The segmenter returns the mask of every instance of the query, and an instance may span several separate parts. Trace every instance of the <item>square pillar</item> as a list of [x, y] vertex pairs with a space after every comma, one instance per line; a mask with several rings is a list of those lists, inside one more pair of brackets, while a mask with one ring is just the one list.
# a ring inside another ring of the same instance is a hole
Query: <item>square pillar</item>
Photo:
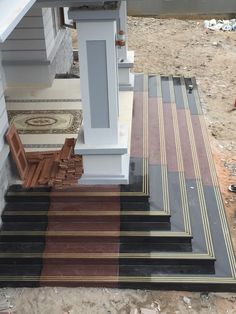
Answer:
[[83, 99], [84, 138], [85, 142], [96, 145], [109, 144], [118, 144], [118, 138], [118, 83], [116, 55], [115, 39], [116, 29], [116, 22], [107, 20], [109, 21], [82, 21], [77, 23], [81, 81], [81, 92]]
[[84, 174], [80, 180], [80, 183], [89, 184], [123, 184], [128, 183], [128, 171], [129, 160], [128, 151], [128, 132], [126, 127], [119, 124], [119, 111], [118, 94], [119, 90], [116, 39], [117, 27], [117, 19], [119, 12], [119, 2], [114, 2], [109, 9], [97, 6], [89, 5], [85, 7], [73, 8], [69, 10], [69, 17], [75, 21], [77, 25], [80, 67], [81, 86], [81, 90], [83, 113], [83, 125], [80, 130], [75, 148], [75, 153], [83, 155]]
[[120, 30], [124, 31], [126, 38], [126, 42], [125, 46], [122, 46], [118, 48], [118, 57], [119, 79], [119, 89], [124, 91], [127, 90], [133, 90], [134, 82], [134, 77], [132, 73], [130, 71], [131, 68], [133, 68], [134, 62], [134, 51], [128, 51], [128, 39], [127, 34], [128, 36], [127, 23], [127, 2], [126, 0], [122, 0], [121, 3], [119, 13], [118, 26], [119, 30]]

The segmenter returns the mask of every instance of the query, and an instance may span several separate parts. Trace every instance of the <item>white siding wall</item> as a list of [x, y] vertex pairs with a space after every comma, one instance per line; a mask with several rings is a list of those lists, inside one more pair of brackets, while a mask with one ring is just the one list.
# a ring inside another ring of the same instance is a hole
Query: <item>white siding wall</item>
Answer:
[[44, 13], [45, 15], [44, 9], [36, 8], [32, 8], [23, 18], [12, 33], [4, 43], [2, 46], [2, 58], [3, 62], [8, 61], [25, 61], [42, 60], [46, 60], [47, 57], [45, 40], [44, 35]]
[[[8, 128], [8, 120], [7, 116], [5, 100], [4, 95], [4, 88], [5, 84], [4, 79], [4, 74], [3, 69], [1, 65], [1, 54], [0, 57], [0, 216], [5, 204], [5, 202], [4, 198], [8, 185], [14, 182], [14, 180], [11, 169], [10, 160], [8, 157], [9, 155], [9, 147], [6, 143], [5, 139], [5, 135]], [[0, 219], [0, 226], [1, 224], [1, 217]]]
[[58, 12], [58, 8], [32, 8], [23, 18], [2, 46], [2, 57], [3, 61], [11, 61], [20, 60], [24, 61], [35, 60], [44, 60], [48, 59], [60, 35], [60, 29]]
[[49, 8], [32, 8], [23, 18], [4, 43], [0, 47], [1, 52], [2, 50], [2, 62], [4, 69], [6, 81], [6, 85], [9, 87], [21, 87], [29, 86], [37, 88], [42, 86], [46, 87], [51, 85], [56, 73], [65, 73], [69, 71], [72, 63], [72, 45], [71, 48], [64, 49], [64, 41], [66, 41], [66, 46], [70, 45], [70, 38], [67, 36], [68, 32], [64, 29], [60, 28], [59, 17], [60, 16], [54, 13], [59, 9]]
[[5, 138], [5, 134], [8, 127], [8, 120], [7, 116], [5, 100], [3, 90], [3, 85], [2, 70], [0, 66], [0, 171], [4, 164], [9, 150], [7, 144], [6, 146]]

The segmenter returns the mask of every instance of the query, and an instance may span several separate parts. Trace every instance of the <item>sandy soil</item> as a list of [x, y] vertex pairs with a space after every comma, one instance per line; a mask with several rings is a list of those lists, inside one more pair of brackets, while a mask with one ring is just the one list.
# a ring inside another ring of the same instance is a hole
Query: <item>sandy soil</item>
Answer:
[[[135, 61], [134, 72], [169, 74], [178, 74], [188, 76], [196, 76], [199, 86], [201, 100], [204, 111], [214, 158], [231, 232], [236, 250], [236, 195], [227, 191], [228, 184], [236, 183], [236, 110], [231, 112], [236, 98], [236, 33], [207, 32], [203, 29], [201, 21], [164, 20], [149, 18], [129, 18], [129, 50], [135, 50]], [[59, 288], [41, 288], [39, 289], [0, 289], [1, 300], [9, 300], [14, 307], [6, 313], [29, 314], [93, 314], [111, 314], [115, 313], [124, 314], [147, 314], [164, 313], [168, 314], [201, 313], [236, 313], [236, 294], [173, 292], [129, 290], [93, 289], [77, 288], [73, 289]], [[152, 312], [143, 311], [142, 308], [152, 310]]]

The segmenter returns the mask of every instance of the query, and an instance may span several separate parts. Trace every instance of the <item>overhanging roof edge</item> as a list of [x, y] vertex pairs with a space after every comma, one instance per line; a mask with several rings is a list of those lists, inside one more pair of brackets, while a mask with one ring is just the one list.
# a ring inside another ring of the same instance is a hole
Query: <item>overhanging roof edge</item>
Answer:
[[36, 1], [37, 0], [16, 0], [12, 1], [6, 0], [1, 0], [0, 5], [0, 43], [3, 43], [14, 29], [19, 22]]

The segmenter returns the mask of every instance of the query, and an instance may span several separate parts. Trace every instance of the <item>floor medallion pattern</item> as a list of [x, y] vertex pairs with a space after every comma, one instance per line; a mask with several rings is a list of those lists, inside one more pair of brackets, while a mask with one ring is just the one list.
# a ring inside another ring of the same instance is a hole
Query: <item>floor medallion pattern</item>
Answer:
[[23, 111], [21, 110], [8, 110], [8, 116], [10, 124], [14, 123], [17, 129], [19, 134], [68, 134], [77, 133], [82, 121], [82, 110], [36, 110], [38, 111], [28, 110]]

